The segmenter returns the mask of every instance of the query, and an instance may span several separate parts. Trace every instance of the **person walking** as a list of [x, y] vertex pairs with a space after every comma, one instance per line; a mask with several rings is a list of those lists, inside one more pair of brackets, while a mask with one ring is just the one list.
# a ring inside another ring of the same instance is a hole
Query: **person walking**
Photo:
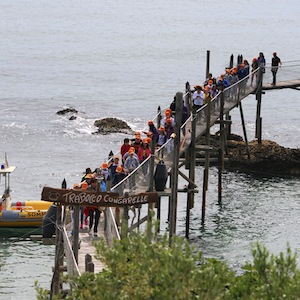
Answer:
[[[91, 207], [87, 207], [90, 220], [89, 223], [89, 234], [91, 234], [93, 227], [94, 237], [97, 237], [98, 226], [100, 218], [101, 211], [99, 210], [101, 209], [96, 206], [89, 206]], [[91, 182], [91, 185], [85, 190], [96, 192], [97, 190], [97, 181], [94, 177]]]
[[[139, 165], [139, 163], [138, 158], [134, 156], [135, 152], [132, 149], [128, 151], [129, 155], [126, 159], [124, 165], [124, 169], [128, 175], [129, 174], [132, 173]], [[135, 178], [136, 174], [132, 174], [129, 178], [129, 188], [130, 192], [136, 189], [135, 182]]]
[[273, 80], [272, 85], [275, 86], [276, 84], [276, 75], [278, 70], [279, 64], [281, 67], [282, 63], [279, 57], [278, 57], [276, 52], [274, 52], [273, 55], [271, 67], [271, 71], [273, 76]]
[[263, 74], [264, 72], [265, 74], [265, 69], [266, 61], [263, 53], [261, 52], [260, 51], [259, 56], [257, 60], [258, 65], [261, 69]]

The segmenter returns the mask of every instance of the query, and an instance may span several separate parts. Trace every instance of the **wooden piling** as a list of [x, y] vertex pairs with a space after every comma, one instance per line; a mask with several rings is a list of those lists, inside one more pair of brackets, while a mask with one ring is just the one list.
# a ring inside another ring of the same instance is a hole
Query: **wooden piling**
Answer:
[[[154, 186], [154, 175], [155, 157], [155, 142], [153, 138], [151, 141], [151, 157], [149, 163], [149, 185], [148, 190], [149, 192], [153, 192]], [[151, 209], [152, 211], [154, 207], [154, 203], [148, 203], [148, 216], [147, 220], [150, 221], [151, 221]]]
[[61, 231], [62, 225], [62, 207], [60, 203], [57, 203], [57, 210], [56, 231], [56, 238], [55, 255], [55, 259], [54, 270], [51, 284], [50, 299], [53, 299], [53, 296], [58, 295], [62, 286], [61, 276], [60, 276], [63, 259], [64, 249], [63, 244], [62, 229]]
[[246, 129], [244, 118], [243, 110], [242, 108], [242, 104], [243, 103], [239, 102], [239, 106], [241, 118], [243, 131], [245, 143], [247, 155], [248, 157], [249, 160], [250, 158], [250, 151], [248, 141]]
[[122, 225], [121, 232], [121, 237], [122, 239], [127, 237], [128, 233], [128, 216], [129, 218], [128, 211], [128, 206], [124, 206], [123, 211]]
[[[197, 114], [193, 112], [192, 116], [191, 133], [191, 141], [189, 149], [187, 150], [189, 154], [188, 155], [189, 163], [188, 161], [189, 169], [189, 177], [191, 181], [195, 182], [195, 173], [196, 153], [195, 149], [196, 131], [196, 126]], [[191, 209], [194, 205], [194, 192], [191, 190], [195, 188], [193, 187], [192, 187], [191, 183], [189, 183], [188, 188], [187, 198], [186, 217], [186, 227], [185, 236], [188, 240], [189, 237], [190, 221], [190, 211]]]
[[180, 139], [181, 129], [179, 125], [182, 121], [182, 114], [183, 94], [180, 92], [176, 92], [176, 102], [175, 121], [176, 125], [175, 126], [175, 134], [174, 141], [173, 158], [171, 184], [171, 198], [170, 205], [171, 203], [170, 212], [170, 228], [169, 233], [170, 243], [172, 243], [172, 238], [176, 233], [177, 206], [178, 188], [178, 171], [179, 157], [180, 143]]
[[78, 261], [78, 254], [79, 236], [79, 224], [80, 210], [80, 206], [76, 205], [73, 208], [74, 212], [73, 219], [74, 221], [72, 230], [73, 232], [73, 248], [74, 256], [77, 263]]
[[263, 72], [261, 68], [259, 72], [259, 77], [258, 86], [256, 94], [257, 105], [256, 116], [256, 133], [255, 137], [258, 139], [258, 143], [261, 143], [262, 136], [261, 135], [261, 111], [262, 93], [263, 76]]
[[210, 73], [210, 50], [207, 50], [206, 63], [206, 77], [204, 78], [208, 78], [208, 74]]
[[162, 116], [161, 115], [161, 108], [162, 107], [158, 106], [157, 113], [157, 123], [156, 125], [157, 127], [156, 126], [157, 130], [160, 126]]
[[224, 93], [222, 90], [220, 101], [220, 118], [219, 116], [220, 122], [220, 143], [218, 153], [218, 204], [222, 204], [222, 173], [224, 166], [224, 145], [226, 137], [225, 135], [224, 116]]
[[[210, 153], [211, 152], [207, 151], [205, 153], [205, 166], [203, 176], [203, 184], [202, 203], [202, 223], [204, 223], [205, 219], [206, 196], [206, 194], [208, 187], [209, 166], [210, 164]], [[207, 118], [206, 127], [206, 145], [209, 146], [210, 144], [210, 116], [211, 110], [210, 106], [211, 102], [209, 98], [208, 100], [206, 110], [206, 120]]]

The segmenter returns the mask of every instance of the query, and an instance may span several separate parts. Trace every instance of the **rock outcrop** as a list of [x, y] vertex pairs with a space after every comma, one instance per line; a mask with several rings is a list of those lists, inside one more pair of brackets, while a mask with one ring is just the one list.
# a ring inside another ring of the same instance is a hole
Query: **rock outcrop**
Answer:
[[228, 154], [227, 156], [229, 160], [225, 163], [228, 169], [249, 173], [256, 173], [273, 175], [284, 176], [300, 176], [300, 149], [292, 149], [283, 147], [272, 141], [266, 140], [262, 140], [260, 145], [257, 140], [249, 142], [250, 157], [249, 157], [246, 149], [245, 142], [229, 140], [228, 143]]
[[101, 134], [118, 133], [133, 134], [133, 130], [130, 127], [125, 121], [115, 118], [105, 118], [103, 119], [97, 120], [94, 122], [94, 126], [98, 127], [98, 130], [92, 134]]
[[67, 109], [63, 109], [61, 110], [56, 112], [56, 114], [61, 115], [65, 115], [70, 113], [74, 113], [77, 114], [78, 112], [76, 109], [72, 108], [65, 108]]
[[[250, 156], [248, 158], [248, 154], [245, 143], [241, 137], [232, 133], [228, 138], [227, 143], [227, 154], [223, 157], [227, 158], [224, 162], [225, 169], [233, 171], [256, 174], [259, 174], [271, 176], [300, 176], [300, 149], [296, 149], [286, 148], [281, 146], [275, 142], [268, 140], [262, 140], [261, 145], [255, 140], [248, 143]], [[211, 145], [216, 151], [219, 147], [219, 137], [212, 135], [211, 138]], [[204, 151], [197, 154], [197, 158], [203, 158], [205, 153]], [[201, 144], [205, 144], [205, 140], [203, 136], [198, 142]], [[214, 157], [213, 151], [210, 157]], [[210, 164], [213, 165], [214, 161]]]

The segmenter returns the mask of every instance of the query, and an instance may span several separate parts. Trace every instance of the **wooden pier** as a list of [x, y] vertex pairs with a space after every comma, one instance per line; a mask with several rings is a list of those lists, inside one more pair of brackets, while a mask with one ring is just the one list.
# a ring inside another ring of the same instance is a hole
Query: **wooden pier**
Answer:
[[[289, 88], [296, 89], [300, 88], [300, 79], [287, 81], [279, 81], [276, 86], [263, 82], [263, 73], [259, 68], [245, 78], [225, 89], [221, 89], [216, 97], [196, 111], [192, 110], [192, 91], [188, 82], [185, 92], [177, 92], [176, 97], [176, 110], [174, 115], [177, 126], [175, 133], [163, 146], [156, 150], [152, 142], [151, 149], [151, 156], [144, 160], [139, 167], [106, 193], [44, 188], [42, 199], [57, 203], [59, 211], [58, 215], [56, 237], [56, 253], [54, 273], [52, 282], [51, 295], [57, 294], [62, 285], [60, 273], [64, 270], [64, 255], [66, 259], [67, 269], [70, 276], [79, 276], [85, 271], [100, 272], [104, 266], [95, 257], [95, 250], [94, 243], [100, 238], [105, 238], [110, 245], [116, 239], [127, 236], [134, 230], [139, 230], [141, 225], [151, 219], [150, 211], [156, 210], [156, 218], [160, 220], [161, 210], [161, 201], [168, 201], [169, 230], [170, 244], [174, 235], [176, 235], [177, 211], [177, 203], [178, 193], [186, 193], [186, 238], [189, 238], [190, 218], [190, 211], [193, 207], [195, 195], [200, 189], [196, 183], [195, 172], [196, 162], [201, 160], [204, 167], [202, 190], [202, 209], [201, 216], [203, 224], [205, 220], [206, 194], [208, 187], [209, 168], [212, 161], [218, 164], [218, 203], [222, 204], [222, 174], [227, 146], [227, 136], [231, 130], [231, 124], [230, 111], [239, 107], [246, 149], [250, 159], [249, 147], [242, 105], [242, 100], [254, 93], [257, 101], [256, 120], [256, 138], [260, 144], [262, 137], [262, 129], [261, 107], [263, 91]], [[79, 230], [79, 205], [92, 205], [105, 206], [105, 211], [101, 216], [98, 233], [99, 237], [95, 238], [85, 230]], [[74, 223], [74, 234], [71, 239], [65, 228], [63, 212], [68, 205], [75, 206]], [[162, 161], [167, 174], [166, 183], [163, 189], [157, 189], [157, 176], [156, 171]], [[210, 127], [216, 124], [220, 126], [218, 133], [221, 145], [216, 149], [210, 145]], [[189, 107], [191, 114], [185, 123], [181, 125], [182, 115], [182, 101]], [[162, 114], [159, 106], [158, 113], [153, 121], [159, 126]], [[178, 186], [178, 177], [183, 178], [186, 183], [183, 187]], [[204, 158], [200, 159], [196, 157], [197, 152], [204, 152]], [[79, 194], [82, 201], [78, 203], [73, 201]], [[146, 214], [142, 215], [144, 205], [148, 206]], [[209, 71], [209, 54], [208, 52], [207, 67], [207, 74]], [[200, 137], [204, 137], [204, 143], [199, 144]], [[121, 222], [123, 226], [124, 232], [119, 232]], [[122, 211], [121, 218], [114, 210]], [[136, 184], [132, 190], [132, 178]], [[187, 175], [182, 169], [189, 170]], [[129, 217], [130, 210], [134, 216]], [[256, 78], [252, 83], [252, 77]]]

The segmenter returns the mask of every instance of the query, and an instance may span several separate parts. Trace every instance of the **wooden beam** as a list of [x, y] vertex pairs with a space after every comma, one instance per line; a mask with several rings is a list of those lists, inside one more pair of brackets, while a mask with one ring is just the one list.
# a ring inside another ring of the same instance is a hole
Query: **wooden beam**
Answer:
[[178, 171], [179, 175], [182, 177], [187, 181], [188, 181], [193, 188], [197, 188], [197, 186], [192, 180], [179, 170]]

